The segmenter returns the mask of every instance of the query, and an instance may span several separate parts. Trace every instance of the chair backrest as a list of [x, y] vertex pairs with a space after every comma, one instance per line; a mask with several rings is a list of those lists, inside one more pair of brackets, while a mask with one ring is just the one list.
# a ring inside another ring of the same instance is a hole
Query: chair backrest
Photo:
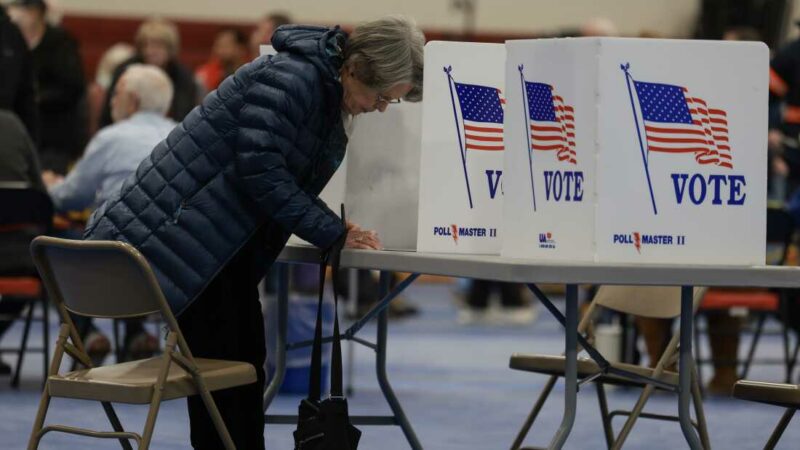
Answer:
[[52, 223], [54, 211], [52, 201], [46, 192], [31, 188], [28, 184], [17, 182], [0, 183], [0, 226], [17, 225], [35, 226], [45, 231], [50, 229]]
[[143, 316], [158, 312], [168, 317], [168, 323], [175, 323], [154, 275], [144, 257], [133, 247], [122, 242], [112, 241], [77, 241], [38, 236], [31, 245], [34, 261], [52, 299], [56, 304], [61, 303], [70, 311], [79, 315], [106, 318], [119, 318]]
[[[652, 318], [674, 318], [680, 315], [681, 299], [681, 288], [676, 286], [601, 286], [595, 296], [593, 302], [600, 306], [627, 314]], [[705, 292], [706, 288], [694, 287], [693, 301], [695, 309]]]
[[767, 211], [766, 228], [767, 251], [766, 263], [776, 265], [783, 265], [785, 264], [788, 251], [795, 228], [794, 218], [784, 209], [780, 208], [768, 208]]

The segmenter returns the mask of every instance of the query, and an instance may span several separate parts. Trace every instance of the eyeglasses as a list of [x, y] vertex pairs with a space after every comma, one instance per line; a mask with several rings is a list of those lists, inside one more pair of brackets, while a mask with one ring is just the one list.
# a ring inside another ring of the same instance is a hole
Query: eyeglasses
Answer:
[[375, 104], [377, 108], [378, 105], [385, 104], [399, 104], [401, 103], [401, 99], [390, 99], [384, 98], [381, 94], [377, 94]]

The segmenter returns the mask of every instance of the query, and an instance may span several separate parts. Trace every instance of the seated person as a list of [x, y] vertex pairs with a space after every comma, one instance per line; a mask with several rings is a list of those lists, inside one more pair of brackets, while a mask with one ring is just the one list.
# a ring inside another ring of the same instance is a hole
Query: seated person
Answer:
[[61, 212], [82, 210], [88, 208], [95, 208], [120, 189], [126, 178], [133, 173], [140, 163], [152, 150], [177, 124], [166, 116], [172, 96], [172, 85], [162, 70], [154, 66], [135, 64], [127, 69], [116, 86], [111, 100], [113, 124], [102, 129], [91, 139], [83, 155], [65, 179], [48, 173], [45, 178], [56, 211]]
[[[35, 147], [25, 127], [17, 115], [9, 110], [0, 109], [0, 169], [0, 183], [25, 183], [35, 189], [45, 190], [40, 173], [40, 169]], [[0, 273], [7, 275], [27, 275], [36, 272], [29, 254], [28, 247], [34, 236], [27, 230], [0, 233]], [[0, 301], [0, 339], [28, 302], [23, 299], [16, 299], [5, 295]], [[11, 368], [0, 359], [0, 374], [10, 374]]]
[[[703, 311], [707, 321], [709, 342], [714, 373], [712, 378], [706, 386], [706, 391], [709, 395], [726, 397], [732, 394], [734, 384], [739, 380], [736, 361], [738, 353], [741, 327], [741, 319], [731, 315], [728, 310], [717, 311], [716, 310]], [[672, 335], [672, 319], [667, 319], [635, 317], [635, 325], [639, 333], [643, 337], [648, 355], [649, 367], [655, 367], [659, 357], [665, 350]], [[669, 366], [668, 370], [677, 371], [676, 366]]]
[[0, 108], [0, 149], [0, 183], [27, 183], [32, 188], [44, 191], [45, 187], [42, 181], [40, 167], [35, 146], [24, 125], [14, 112]]
[[[127, 68], [116, 85], [111, 102], [114, 123], [100, 130], [90, 141], [84, 154], [65, 179], [48, 172], [45, 178], [56, 212], [64, 212], [95, 208], [121, 189], [123, 182], [131, 175], [157, 144], [165, 138], [176, 124], [166, 117], [173, 94], [172, 84], [166, 74], [158, 67], [139, 64], [133, 64]], [[157, 338], [146, 333], [140, 320], [127, 320], [124, 357], [132, 359], [147, 357], [158, 349]], [[89, 331], [86, 340], [87, 351], [96, 363], [100, 363], [110, 349], [110, 341], [87, 322], [75, 324], [78, 328]]]

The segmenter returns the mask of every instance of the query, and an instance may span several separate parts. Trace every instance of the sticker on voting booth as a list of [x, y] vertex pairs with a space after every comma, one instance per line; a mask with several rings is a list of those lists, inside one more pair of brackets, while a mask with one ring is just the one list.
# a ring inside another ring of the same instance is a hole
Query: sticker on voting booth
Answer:
[[[593, 163], [583, 169], [581, 200], [593, 206], [584, 210], [574, 204], [571, 213], [585, 212], [572, 218], [582, 222], [579, 232], [544, 234], [544, 245], [552, 241], [557, 249], [564, 242], [586, 241], [586, 231], [594, 232], [594, 244], [588, 247], [597, 261], [608, 262], [748, 265], [765, 263], [767, 95], [768, 50], [760, 43], [603, 38], [585, 38], [508, 42], [507, 82], [517, 76], [521, 83], [539, 82], [551, 86], [550, 100], [543, 86], [533, 93], [530, 84], [521, 84], [519, 98], [509, 91], [509, 109], [523, 109], [522, 101], [528, 101], [527, 119], [531, 129], [530, 155], [534, 181], [531, 190], [536, 187], [538, 138], [550, 121], [551, 140], [563, 145], [551, 151], [565, 153], [570, 146], [569, 126], [574, 126], [576, 159], [579, 165], [585, 158]], [[509, 148], [506, 167], [506, 227], [508, 239], [521, 239], [532, 230], [542, 242], [542, 224], [553, 218], [566, 226], [569, 221], [561, 210], [542, 218], [536, 215], [542, 206], [538, 191], [527, 216], [519, 213], [525, 199], [522, 186], [524, 158], [512, 150], [523, 144], [525, 121], [509, 116], [506, 122]], [[535, 257], [542, 255], [529, 242], [538, 240], [529, 236], [526, 249], [512, 241], [504, 245], [504, 255]], [[549, 99], [560, 116], [550, 113]], [[571, 200], [575, 200], [574, 176]], [[565, 119], [572, 112], [574, 123]]]
[[491, 44], [448, 42], [429, 42], [425, 49], [425, 62], [422, 136], [420, 162], [420, 181], [417, 250], [438, 252], [496, 254], [500, 253], [503, 193], [504, 117], [506, 108], [504, 86], [505, 48], [503, 44]]
[[550, 40], [550, 45], [530, 45], [526, 42], [510, 41], [507, 45], [506, 80], [507, 105], [505, 122], [504, 209], [504, 239], [501, 255], [510, 257], [586, 261], [594, 259], [594, 177], [595, 156], [592, 150], [595, 126], [592, 122], [594, 75], [589, 67], [579, 67], [570, 51], [579, 53], [588, 60], [592, 51], [587, 45], [577, 48], [565, 46], [563, 40]]

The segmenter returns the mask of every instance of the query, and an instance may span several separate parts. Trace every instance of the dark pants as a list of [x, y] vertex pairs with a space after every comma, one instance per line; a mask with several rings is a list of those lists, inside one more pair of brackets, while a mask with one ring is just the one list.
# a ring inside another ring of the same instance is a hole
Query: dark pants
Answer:
[[[240, 387], [214, 392], [213, 397], [235, 444], [238, 449], [264, 449], [264, 418], [262, 406], [262, 399], [265, 383], [264, 365], [266, 354], [264, 327], [257, 286], [264, 273], [263, 261], [259, 258], [264, 246], [260, 231], [254, 238], [238, 253], [177, 320], [194, 357], [234, 360], [248, 362], [254, 365], [258, 378], [256, 383]], [[224, 448], [200, 395], [188, 398], [188, 406], [191, 428], [191, 442], [195, 449], [219, 449]]]
[[525, 306], [521, 291], [522, 287], [520, 284], [512, 283], [505, 283], [475, 279], [472, 281], [467, 298], [467, 303], [469, 307], [479, 309], [487, 308], [490, 295], [492, 290], [499, 289], [501, 296], [501, 303], [503, 307], [520, 307]]
[[0, 301], [0, 339], [10, 327], [23, 310], [25, 306], [31, 303], [30, 299], [16, 298], [9, 296], [4, 296]]

